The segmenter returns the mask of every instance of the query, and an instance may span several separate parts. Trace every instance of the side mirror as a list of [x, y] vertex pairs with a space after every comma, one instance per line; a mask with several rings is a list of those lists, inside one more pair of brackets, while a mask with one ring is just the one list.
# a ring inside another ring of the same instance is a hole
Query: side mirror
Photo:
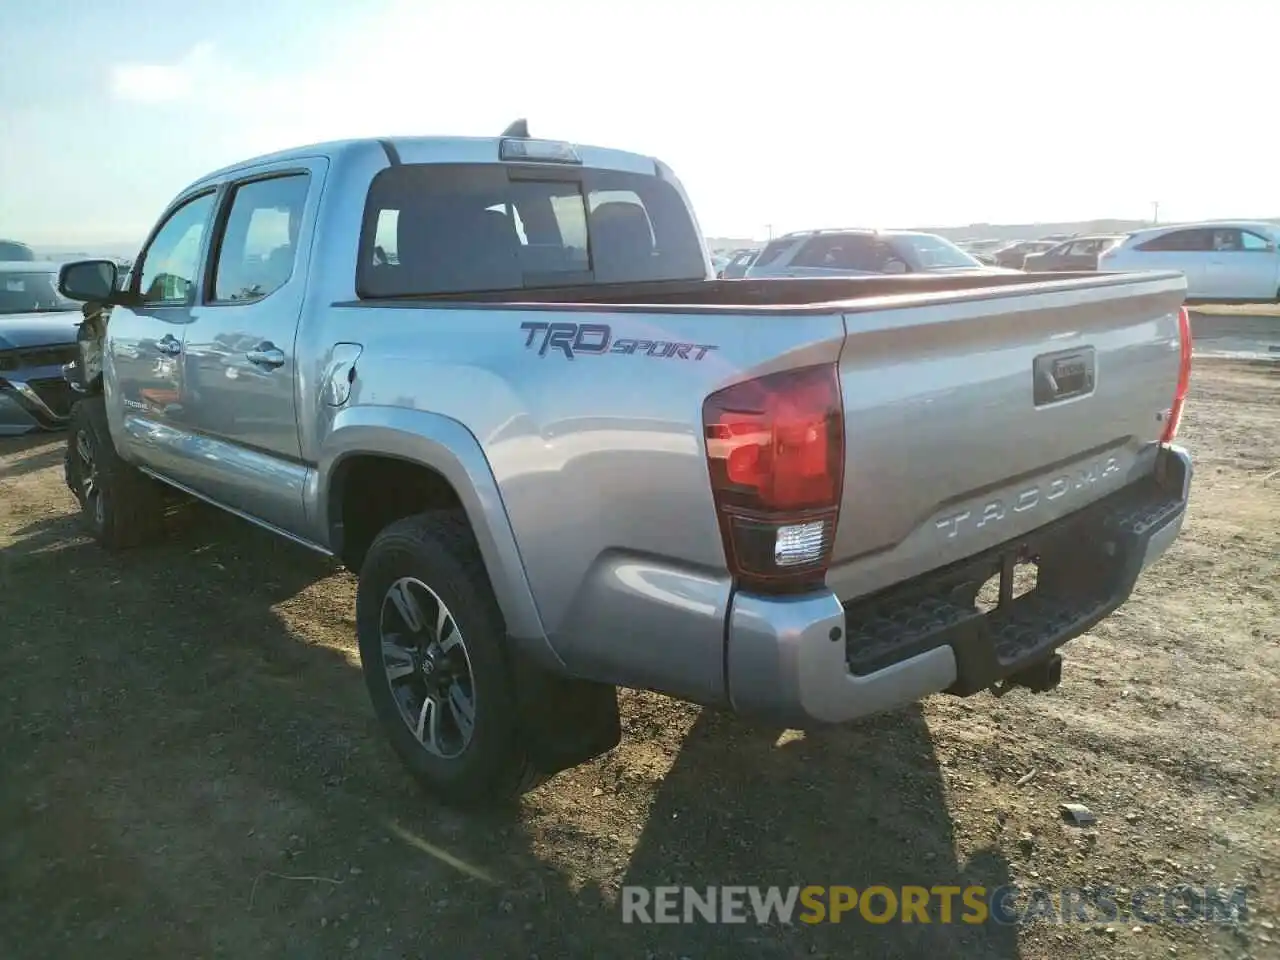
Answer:
[[883, 264], [882, 272], [886, 274], [894, 274], [892, 275], [904, 274], [908, 271], [908, 267], [906, 263], [899, 259], [890, 259]]
[[117, 290], [118, 274], [117, 266], [111, 259], [77, 261], [65, 264], [59, 269], [58, 290], [63, 296], [76, 301], [108, 301]]

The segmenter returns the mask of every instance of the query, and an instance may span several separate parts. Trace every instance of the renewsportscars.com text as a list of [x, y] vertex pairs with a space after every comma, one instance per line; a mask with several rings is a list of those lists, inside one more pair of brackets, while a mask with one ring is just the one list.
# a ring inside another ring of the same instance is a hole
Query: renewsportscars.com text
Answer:
[[978, 885], [890, 886], [874, 885], [863, 888], [811, 885], [801, 887], [719, 886], [701, 888], [672, 886], [653, 887], [623, 886], [621, 900], [622, 922], [651, 924], [708, 923], [837, 923], [845, 921], [874, 923], [1023, 924], [1037, 921], [1055, 923], [1095, 923], [1126, 919], [1146, 924], [1211, 922], [1234, 923], [1248, 916], [1245, 889], [1182, 884], [1170, 887], [1146, 886], [1122, 893], [1110, 886], [1021, 889], [1012, 885], [993, 888]]

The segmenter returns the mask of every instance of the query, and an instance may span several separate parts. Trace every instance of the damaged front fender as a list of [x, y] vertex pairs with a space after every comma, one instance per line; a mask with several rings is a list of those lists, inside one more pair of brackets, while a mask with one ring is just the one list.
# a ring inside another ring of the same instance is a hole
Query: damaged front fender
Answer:
[[84, 320], [78, 325], [76, 339], [78, 350], [78, 358], [62, 366], [62, 376], [73, 391], [80, 396], [92, 396], [102, 391], [102, 362], [106, 331], [110, 308], [96, 304], [85, 304], [82, 310]]

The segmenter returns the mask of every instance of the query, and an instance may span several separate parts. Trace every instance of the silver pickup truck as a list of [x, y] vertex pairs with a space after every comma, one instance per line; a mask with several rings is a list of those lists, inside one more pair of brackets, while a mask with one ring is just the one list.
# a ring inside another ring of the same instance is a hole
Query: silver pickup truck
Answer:
[[429, 790], [454, 803], [507, 797], [618, 744], [617, 686], [643, 688], [791, 726], [842, 723], [932, 694], [1053, 688], [1060, 678], [1059, 648], [1116, 609], [1181, 528], [1192, 470], [1188, 454], [1174, 443], [1190, 372], [1191, 343], [1181, 275], [1034, 274], [716, 281], [685, 191], [667, 166], [649, 157], [513, 135], [489, 139], [417, 138], [340, 142], [277, 153], [214, 172], [180, 193], [148, 238], [122, 290], [109, 260], [65, 265], [59, 289], [85, 304], [66, 472], [90, 532], [109, 549], [137, 545], [163, 533], [163, 505], [172, 489], [196, 497], [340, 561], [358, 574], [357, 637], [370, 699], [398, 754]]

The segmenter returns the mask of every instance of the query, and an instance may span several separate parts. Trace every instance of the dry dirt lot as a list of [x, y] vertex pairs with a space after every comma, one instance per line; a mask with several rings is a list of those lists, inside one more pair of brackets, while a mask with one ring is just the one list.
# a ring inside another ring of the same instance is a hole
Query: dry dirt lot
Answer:
[[[512, 957], [757, 958], [808, 957], [1274, 957], [1280, 955], [1280, 413], [1280, 366], [1199, 363], [1183, 436], [1199, 461], [1191, 514], [1180, 542], [1143, 580], [1134, 600], [1089, 635], [1069, 644], [1063, 686], [1054, 694], [940, 698], [855, 726], [805, 736], [743, 723], [645, 693], [624, 693], [625, 743], [610, 756], [558, 777], [526, 798], [517, 814], [463, 816], [438, 807], [411, 788], [376, 728], [354, 660], [352, 578], [319, 558], [205, 509], [189, 511], [166, 546], [110, 557], [80, 537], [60, 472], [61, 438], [4, 443], [0, 460], [0, 958]], [[1178, 882], [1247, 885], [1248, 916], [1235, 927], [1137, 923], [1001, 926], [842, 923], [818, 926], [623, 926], [617, 904], [621, 884], [923, 884], [1168, 886]], [[1060, 821], [1059, 803], [1083, 801], [1099, 819], [1085, 831]]]

